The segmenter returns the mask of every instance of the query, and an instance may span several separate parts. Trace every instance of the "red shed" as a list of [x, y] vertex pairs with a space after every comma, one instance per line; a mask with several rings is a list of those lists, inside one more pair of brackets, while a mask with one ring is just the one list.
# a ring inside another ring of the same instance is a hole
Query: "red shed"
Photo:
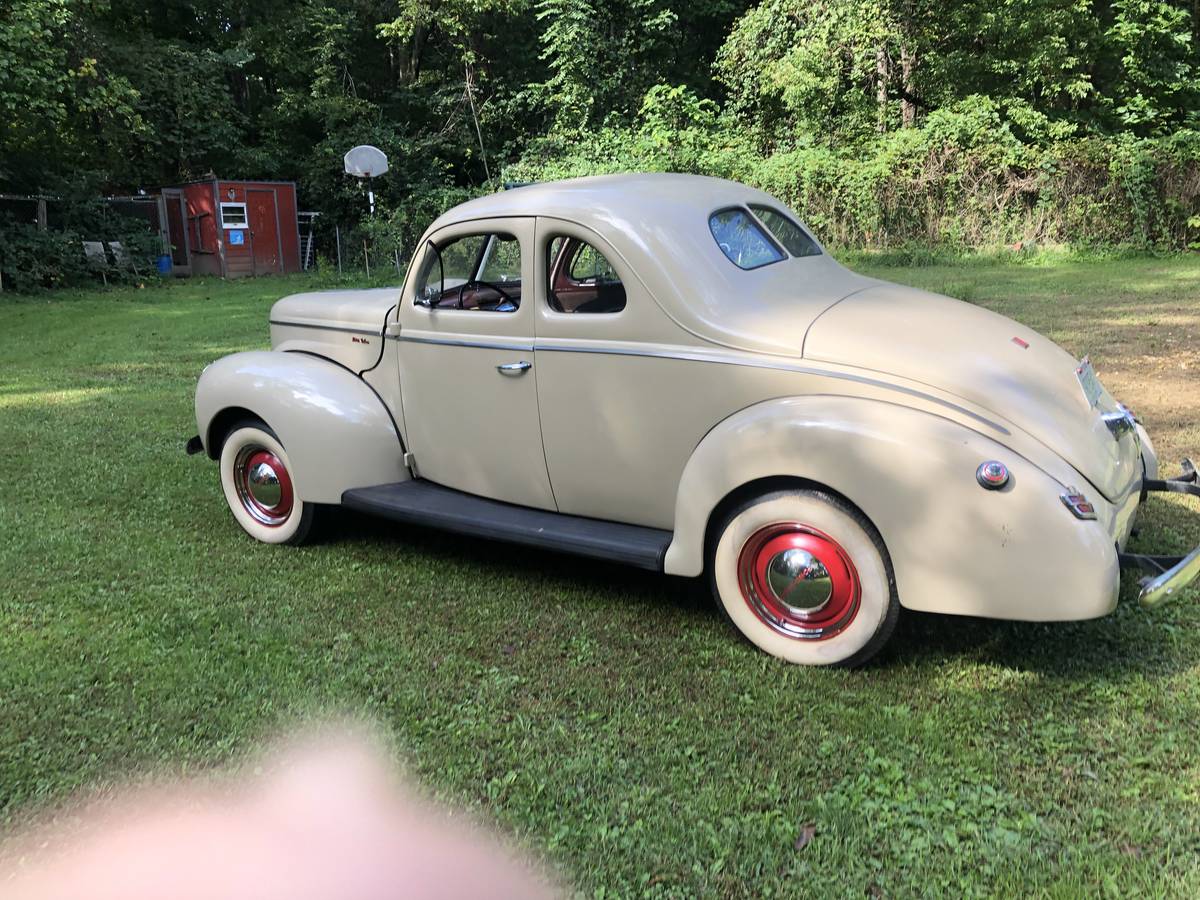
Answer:
[[166, 225], [176, 274], [208, 274], [231, 278], [246, 276], [301, 271], [300, 246], [295, 182], [210, 179], [162, 189], [166, 210]]

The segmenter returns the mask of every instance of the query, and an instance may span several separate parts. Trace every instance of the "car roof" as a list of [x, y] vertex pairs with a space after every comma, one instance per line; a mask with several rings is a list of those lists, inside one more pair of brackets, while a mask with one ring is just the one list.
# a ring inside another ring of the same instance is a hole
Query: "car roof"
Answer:
[[740, 269], [723, 255], [709, 229], [709, 216], [718, 209], [747, 204], [765, 204], [796, 215], [769, 193], [729, 180], [704, 176], [668, 173], [640, 173], [596, 176], [530, 184], [473, 199], [447, 211], [428, 228], [426, 238], [444, 226], [481, 219], [534, 216], [563, 219], [594, 231], [618, 252], [667, 315], [695, 338], [736, 348], [797, 355], [810, 322], [839, 299], [874, 282], [850, 272], [825, 253], [815, 257], [793, 258], [751, 270]]
[[433, 224], [435, 228], [449, 223], [481, 218], [536, 215], [560, 216], [593, 228], [617, 217], [662, 223], [675, 217], [693, 220], [699, 215], [706, 221], [709, 214], [722, 206], [758, 202], [780, 205], [770, 195], [733, 181], [705, 176], [670, 173], [633, 173], [595, 176], [528, 184], [476, 198], [450, 209]]

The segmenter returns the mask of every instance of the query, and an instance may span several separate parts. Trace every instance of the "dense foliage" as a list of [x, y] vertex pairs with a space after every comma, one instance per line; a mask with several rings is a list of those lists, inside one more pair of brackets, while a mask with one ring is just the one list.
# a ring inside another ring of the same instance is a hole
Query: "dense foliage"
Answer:
[[510, 180], [644, 168], [720, 173], [763, 185], [796, 205], [824, 239], [835, 245], [886, 246], [916, 242], [956, 246], [1040, 241], [1184, 248], [1200, 239], [1200, 59], [1197, 8], [1191, 0], [966, 0], [952, 5], [919, 0], [413, 0], [173, 0], [153, 5], [127, 0], [11, 0], [0, 14], [0, 191], [79, 197], [128, 191], [207, 174], [297, 179], [305, 206], [348, 225], [363, 217], [361, 186], [341, 173], [341, 154], [354, 143], [373, 142], [388, 152], [393, 169], [378, 185], [381, 215], [366, 231], [406, 246], [434, 212], [449, 202]]

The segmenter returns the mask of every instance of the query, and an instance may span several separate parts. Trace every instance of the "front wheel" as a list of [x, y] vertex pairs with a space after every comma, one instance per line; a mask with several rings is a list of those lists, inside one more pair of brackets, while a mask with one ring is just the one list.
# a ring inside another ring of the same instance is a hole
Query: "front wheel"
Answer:
[[235, 519], [249, 535], [262, 542], [280, 544], [301, 544], [309, 537], [315, 513], [315, 504], [305, 502], [297, 496], [290, 463], [286, 451], [276, 436], [263, 422], [244, 421], [235, 426], [222, 445], [219, 463], [223, 492]]
[[871, 523], [845, 502], [820, 490], [802, 489], [775, 492], [749, 500], [734, 509], [720, 525], [709, 555], [709, 571], [714, 597], [737, 629], [763, 651], [796, 664], [855, 666], [864, 663], [884, 645], [894, 629], [900, 611], [892, 571], [883, 543]]

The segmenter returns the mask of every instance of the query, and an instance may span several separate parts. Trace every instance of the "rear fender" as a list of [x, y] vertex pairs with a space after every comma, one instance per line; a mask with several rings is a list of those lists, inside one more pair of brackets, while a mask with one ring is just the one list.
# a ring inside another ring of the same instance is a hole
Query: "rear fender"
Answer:
[[255, 350], [224, 357], [204, 369], [196, 389], [195, 408], [199, 434], [210, 457], [217, 457], [228, 429], [244, 412], [263, 420], [275, 433], [287, 451], [299, 499], [316, 503], [339, 503], [344, 490], [406, 480], [411, 476], [403, 461], [403, 448], [390, 412], [376, 393], [355, 374], [330, 361], [305, 354]]
[[[674, 537], [664, 560], [667, 573], [694, 576], [704, 571], [708, 529], [717, 527], [723, 501], [760, 479], [799, 478], [836, 492], [860, 509], [877, 528], [891, 557], [901, 605], [918, 610], [1034, 621], [1083, 619], [1103, 615], [1114, 608], [1119, 580], [1116, 551], [1109, 527], [1113, 512], [1099, 495], [1091, 496], [1101, 517], [1096, 522], [1076, 519], [1059, 498], [1064, 489], [1060, 481], [998, 442], [946, 418], [895, 404], [840, 395], [775, 399], [745, 409], [719, 424], [698, 445], [684, 469], [677, 497]], [[981, 462], [998, 459], [1011, 470], [1010, 484], [999, 491], [982, 489], [974, 475]]]

